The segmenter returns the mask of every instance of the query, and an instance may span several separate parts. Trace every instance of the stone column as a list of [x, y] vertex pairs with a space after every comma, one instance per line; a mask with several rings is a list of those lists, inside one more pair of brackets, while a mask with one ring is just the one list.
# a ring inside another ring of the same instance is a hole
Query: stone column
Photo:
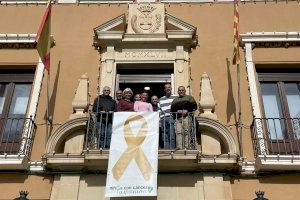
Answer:
[[186, 58], [187, 56], [187, 52], [184, 51], [184, 47], [182, 46], [176, 46], [176, 54], [174, 68], [174, 73], [175, 79], [174, 88], [175, 94], [177, 94], [177, 90], [179, 86], [184, 86], [186, 89], [188, 95], [190, 93], [189, 82], [190, 78], [189, 76], [188, 61], [187, 63], [188, 58]]
[[101, 93], [104, 86], [109, 86], [111, 89], [111, 96], [114, 96], [115, 90], [116, 69], [115, 60], [115, 53], [114, 46], [107, 46], [107, 51], [102, 55], [103, 57], [101, 62], [101, 66], [100, 85], [100, 93]]
[[203, 175], [203, 180], [204, 192], [205, 200], [215, 199], [218, 200], [228, 200], [232, 199], [231, 190], [226, 181], [224, 181], [223, 175], [219, 173], [216, 173], [212, 174], [208, 173]]
[[50, 195], [50, 200], [71, 200], [78, 199], [79, 191], [80, 179], [80, 175], [71, 175], [63, 174], [61, 175], [55, 176], [54, 182], [52, 188], [51, 197]]

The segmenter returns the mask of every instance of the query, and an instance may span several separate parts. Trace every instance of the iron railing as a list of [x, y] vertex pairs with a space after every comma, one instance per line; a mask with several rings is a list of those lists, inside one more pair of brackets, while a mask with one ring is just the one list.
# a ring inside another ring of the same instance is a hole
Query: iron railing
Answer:
[[[196, 149], [196, 121], [193, 113], [189, 113], [184, 117], [181, 116], [181, 114], [173, 113], [160, 113], [159, 126], [159, 145], [160, 149]], [[110, 145], [111, 136], [113, 119], [114, 112], [106, 112], [96, 113], [90, 112], [88, 120], [85, 141], [85, 148], [90, 150], [109, 149]], [[182, 136], [179, 142], [178, 136]]]
[[253, 122], [252, 129], [252, 138], [255, 155], [260, 155], [264, 154], [269, 155], [300, 155], [300, 118], [255, 118]]
[[33, 132], [35, 127], [33, 120], [31, 118], [19, 117], [9, 117], [7, 118], [0, 118], [0, 155], [2, 154], [13, 155], [18, 154], [29, 155], [32, 143]]

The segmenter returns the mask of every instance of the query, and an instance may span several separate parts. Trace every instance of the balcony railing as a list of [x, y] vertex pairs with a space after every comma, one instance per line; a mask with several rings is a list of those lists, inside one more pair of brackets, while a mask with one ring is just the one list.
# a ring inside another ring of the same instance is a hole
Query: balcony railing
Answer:
[[[193, 113], [189, 113], [183, 118], [186, 120], [181, 120], [183, 119], [181, 115], [176, 113], [160, 113], [159, 126], [159, 148], [164, 150], [173, 149], [196, 149], [196, 121]], [[85, 148], [90, 150], [109, 149], [112, 130], [113, 116], [115, 112], [108, 112], [96, 113], [90, 112], [88, 121], [87, 125], [87, 129], [85, 141]]]
[[34, 127], [34, 124], [32, 119], [30, 118], [18, 117], [11, 117], [7, 118], [0, 118], [0, 155], [2, 154], [13, 155], [20, 154], [24, 154], [28, 155], [30, 152], [30, 148], [32, 141], [32, 137], [31, 133]]
[[252, 128], [252, 137], [255, 154], [256, 156], [264, 154], [269, 155], [300, 155], [300, 118], [255, 118]]

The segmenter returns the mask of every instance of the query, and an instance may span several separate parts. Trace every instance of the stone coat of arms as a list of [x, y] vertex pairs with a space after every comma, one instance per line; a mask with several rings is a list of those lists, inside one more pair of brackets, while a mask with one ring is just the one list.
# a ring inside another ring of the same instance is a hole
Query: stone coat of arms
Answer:
[[144, 5], [139, 7], [136, 9], [140, 12], [135, 14], [134, 14], [131, 19], [131, 24], [132, 28], [135, 33], [154, 33], [158, 31], [161, 25], [161, 23], [162, 19], [161, 14], [157, 13], [158, 14], [154, 14], [154, 11], [156, 8], [149, 5]]

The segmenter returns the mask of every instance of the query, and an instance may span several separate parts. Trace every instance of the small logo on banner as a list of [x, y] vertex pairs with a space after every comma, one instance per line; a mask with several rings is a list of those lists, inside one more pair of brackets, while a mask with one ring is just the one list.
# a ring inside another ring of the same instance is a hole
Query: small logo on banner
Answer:
[[[141, 146], [145, 139], [147, 135], [148, 130], [148, 126], [147, 122], [143, 116], [139, 115], [133, 115], [128, 117], [124, 124], [124, 134], [125, 140], [128, 146], [124, 153], [121, 156], [112, 169], [113, 177], [117, 180], [119, 180], [128, 166], [130, 162], [134, 159], [136, 162], [145, 180], [147, 181], [149, 180], [152, 173], [152, 169], [151, 165], [148, 160], [143, 151], [141, 148]], [[142, 125], [140, 129], [139, 130], [137, 135], [134, 135], [129, 124], [134, 121], [141, 121]]]

